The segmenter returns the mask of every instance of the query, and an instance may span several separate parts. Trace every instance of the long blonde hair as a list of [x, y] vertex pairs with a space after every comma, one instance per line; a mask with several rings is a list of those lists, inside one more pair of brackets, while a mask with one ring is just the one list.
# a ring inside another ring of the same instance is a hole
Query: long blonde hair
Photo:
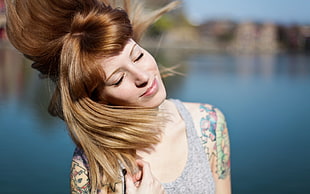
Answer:
[[[160, 141], [161, 130], [157, 127], [160, 122], [157, 109], [152, 109], [110, 106], [98, 102], [98, 90], [103, 81], [103, 71], [97, 62], [99, 58], [114, 56], [122, 51], [127, 41], [131, 38], [139, 40], [144, 30], [162, 14], [175, 7], [175, 3], [153, 12], [146, 17], [140, 16], [142, 6], [134, 6], [128, 1], [124, 1], [123, 6], [125, 10], [113, 7], [113, 1], [99, 0], [6, 0], [7, 10], [7, 33], [10, 41], [17, 49], [34, 62], [32, 66], [55, 83], [55, 90], [50, 102], [49, 111], [52, 115], [60, 117], [66, 122], [70, 134], [76, 145], [83, 149], [88, 160], [90, 168], [90, 178], [93, 191], [105, 184], [116, 182], [119, 176], [120, 162], [132, 173], [136, 167], [135, 159], [137, 149], [149, 148]], [[131, 14], [129, 18], [127, 12]]]

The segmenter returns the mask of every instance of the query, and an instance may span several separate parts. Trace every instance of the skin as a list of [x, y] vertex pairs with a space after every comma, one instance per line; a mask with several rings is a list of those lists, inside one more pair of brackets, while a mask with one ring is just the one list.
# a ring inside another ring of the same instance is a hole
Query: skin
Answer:
[[133, 178], [140, 178], [140, 180], [138, 184], [134, 184], [134, 181], [132, 176], [128, 175], [126, 175], [126, 183], [127, 188], [126, 192], [128, 193], [143, 194], [147, 193], [150, 194], [163, 194], [166, 192], [165, 191], [161, 184], [152, 174], [150, 164], [142, 160], [137, 160], [138, 165], [142, 170], [139, 176]]
[[90, 188], [90, 183], [87, 174], [87, 170], [83, 164], [75, 160], [74, 159], [72, 163], [71, 174], [71, 183], [75, 185], [71, 187], [72, 189], [71, 193], [74, 194], [86, 194], [88, 193]]
[[144, 107], [158, 107], [163, 102], [166, 97], [166, 93], [165, 88], [161, 79], [160, 73], [156, 62], [150, 54], [131, 39], [130, 39], [123, 50], [119, 55], [105, 59], [101, 63], [106, 76], [104, 81], [105, 85], [103, 88], [101, 96], [105, 103], [113, 105]]
[[[186, 129], [185, 124], [173, 102], [166, 100], [166, 92], [155, 60], [149, 53], [138, 45], [133, 40], [129, 40], [123, 51], [119, 55], [102, 60], [101, 64], [106, 76], [104, 79], [105, 85], [102, 90], [101, 96], [107, 104], [127, 106], [146, 107], [157, 107], [162, 108], [167, 112], [170, 117], [164, 128], [161, 141], [150, 150], [137, 150], [137, 156], [142, 159], [136, 161], [141, 170], [137, 174], [131, 175], [127, 174], [126, 179], [127, 193], [165, 193], [161, 183], [173, 181], [180, 176], [186, 164], [187, 158], [187, 146]], [[227, 194], [231, 193], [230, 177], [230, 155], [228, 131], [225, 120], [220, 111], [209, 105], [204, 105], [196, 103], [184, 103], [192, 116], [198, 135], [201, 139], [210, 163], [213, 175], [216, 185], [216, 194]], [[72, 193], [84, 193], [79, 192], [88, 180], [87, 176], [88, 172], [86, 168], [76, 168], [84, 165], [79, 161], [74, 161], [71, 180], [71, 185], [75, 186]], [[122, 193], [121, 184], [115, 183], [113, 186], [106, 185], [101, 189], [101, 193]]]

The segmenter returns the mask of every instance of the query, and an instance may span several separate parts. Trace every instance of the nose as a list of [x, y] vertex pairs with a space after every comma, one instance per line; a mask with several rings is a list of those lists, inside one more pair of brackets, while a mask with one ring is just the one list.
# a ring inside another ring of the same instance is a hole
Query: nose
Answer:
[[144, 70], [143, 69], [135, 68], [132, 73], [133, 73], [134, 79], [134, 80], [136, 87], [141, 88], [147, 86], [150, 78], [148, 73]]

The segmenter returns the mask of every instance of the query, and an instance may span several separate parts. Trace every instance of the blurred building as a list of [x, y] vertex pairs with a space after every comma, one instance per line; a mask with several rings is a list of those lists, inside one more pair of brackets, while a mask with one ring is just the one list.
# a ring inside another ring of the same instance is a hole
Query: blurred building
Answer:
[[271, 23], [264, 23], [260, 28], [257, 36], [256, 45], [256, 49], [257, 49], [261, 52], [273, 52], [278, 51], [277, 34], [277, 26]]
[[236, 25], [236, 23], [232, 21], [226, 20], [211, 20], [213, 21], [208, 21], [198, 26], [197, 28], [201, 36], [205, 38], [210, 37], [212, 37], [222, 42], [226, 42], [232, 40], [232, 38], [233, 38]]
[[277, 29], [276, 25], [270, 23], [262, 24], [258, 24], [250, 22], [246, 22], [248, 23], [242, 23], [238, 25], [235, 32], [235, 36], [230, 48], [231, 51], [242, 52], [276, 52], [278, 51], [277, 34]]
[[254, 52], [256, 49], [257, 30], [256, 26], [254, 23], [248, 22], [246, 23], [242, 23], [237, 26], [233, 43], [231, 48], [235, 51], [248, 52]]
[[310, 25], [300, 25], [294, 24], [296, 25], [286, 26], [279, 26], [278, 34], [279, 42], [283, 48], [284, 48], [289, 51], [294, 52], [305, 52], [303, 51], [309, 52], [310, 50]]
[[303, 47], [303, 48], [306, 52], [310, 52], [310, 25], [308, 26], [301, 26], [300, 28], [302, 39], [302, 43], [301, 43]]

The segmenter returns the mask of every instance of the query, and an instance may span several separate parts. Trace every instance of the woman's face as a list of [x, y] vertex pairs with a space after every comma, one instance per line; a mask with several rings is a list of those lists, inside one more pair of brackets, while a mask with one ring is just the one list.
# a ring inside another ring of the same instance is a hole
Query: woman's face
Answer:
[[101, 63], [105, 74], [106, 75], [104, 79], [105, 84], [100, 97], [106, 103], [110, 105], [128, 106], [147, 107], [157, 107], [166, 99], [166, 92], [158, 68], [156, 61], [154, 59], [147, 51], [140, 47], [137, 43], [130, 39], [120, 54], [115, 56], [104, 59]]

